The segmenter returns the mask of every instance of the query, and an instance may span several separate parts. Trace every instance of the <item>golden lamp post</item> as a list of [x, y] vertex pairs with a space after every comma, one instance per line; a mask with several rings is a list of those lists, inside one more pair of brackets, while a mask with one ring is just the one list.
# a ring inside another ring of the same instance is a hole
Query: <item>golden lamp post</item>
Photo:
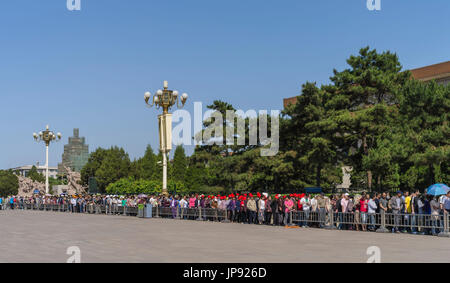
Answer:
[[[176, 104], [178, 108], [183, 108], [188, 98], [188, 94], [184, 93], [180, 96], [178, 91], [168, 89], [168, 82], [164, 80], [164, 90], [157, 90], [156, 94], [152, 97], [151, 92], [146, 92], [144, 97], [146, 102], [147, 106], [151, 107], [155, 106], [157, 110], [158, 109], [162, 108], [164, 112], [160, 115], [158, 115], [159, 131], [160, 151], [163, 156], [163, 184], [162, 191], [163, 195], [168, 195], [167, 186], [167, 165], [168, 155], [172, 148], [172, 114], [169, 113], [169, 109]], [[150, 103], [151, 97], [152, 99]]]

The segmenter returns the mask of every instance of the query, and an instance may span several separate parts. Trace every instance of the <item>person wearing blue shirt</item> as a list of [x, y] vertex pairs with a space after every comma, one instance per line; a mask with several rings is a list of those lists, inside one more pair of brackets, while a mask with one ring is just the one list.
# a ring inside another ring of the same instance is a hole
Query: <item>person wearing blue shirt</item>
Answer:
[[0, 210], [4, 209], [3, 208], [3, 199], [4, 198], [0, 197]]
[[234, 210], [234, 217], [233, 222], [240, 222], [239, 211], [240, 213], [241, 202], [239, 198], [236, 198]]
[[450, 191], [448, 191], [444, 200], [443, 210], [444, 208], [449, 214], [450, 212]]
[[11, 197], [10, 200], [10, 207], [13, 211], [14, 207], [14, 197]]

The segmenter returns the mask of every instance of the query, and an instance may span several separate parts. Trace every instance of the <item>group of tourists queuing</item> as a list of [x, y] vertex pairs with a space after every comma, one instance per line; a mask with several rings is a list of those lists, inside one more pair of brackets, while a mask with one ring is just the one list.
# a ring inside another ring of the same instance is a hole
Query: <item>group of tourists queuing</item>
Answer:
[[290, 225], [294, 224], [305, 227], [316, 227], [323, 228], [330, 224], [339, 229], [363, 231], [374, 231], [381, 227], [380, 216], [384, 213], [387, 228], [396, 233], [405, 233], [437, 235], [444, 227], [443, 215], [450, 212], [450, 190], [446, 195], [438, 196], [433, 196], [422, 194], [418, 191], [412, 193], [400, 191], [392, 195], [388, 192], [382, 193], [364, 193], [356, 195], [343, 194], [339, 195], [312, 194], [269, 195], [265, 193], [233, 194], [226, 196], [219, 195], [215, 196], [195, 194], [183, 196], [173, 195], [168, 196], [158, 195], [137, 195], [128, 196], [106, 195], [42, 196], [36, 195], [32, 197], [10, 196], [6, 198], [0, 198], [0, 209], [22, 209], [45, 205], [55, 205], [67, 207], [66, 211], [74, 213], [91, 213], [124, 214], [127, 208], [134, 208], [141, 204], [150, 204], [153, 208], [157, 207], [161, 210], [170, 211], [161, 217], [193, 219], [193, 212], [202, 211], [194, 217], [201, 217], [205, 220], [216, 220], [206, 211], [219, 211], [226, 222], [267, 225]]

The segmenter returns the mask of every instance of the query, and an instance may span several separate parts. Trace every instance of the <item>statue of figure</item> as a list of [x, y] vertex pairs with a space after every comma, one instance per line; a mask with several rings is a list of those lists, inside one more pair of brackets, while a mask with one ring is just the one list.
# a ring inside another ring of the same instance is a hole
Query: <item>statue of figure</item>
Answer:
[[[39, 191], [39, 194], [45, 194], [45, 184], [34, 181], [28, 177], [18, 176], [19, 184], [19, 188], [18, 195], [20, 196], [29, 197], [34, 195], [35, 191]], [[83, 187], [80, 183], [81, 179], [81, 174], [73, 171], [69, 168], [65, 167], [68, 183], [67, 194], [71, 195], [76, 194], [83, 194], [87, 192], [87, 187]]]
[[68, 182], [68, 190], [69, 194], [82, 194], [87, 192], [87, 188], [82, 186], [80, 183], [81, 179], [81, 174], [77, 172], [72, 171], [70, 168], [65, 166], [64, 168], [66, 171], [66, 175]]
[[19, 184], [19, 196], [29, 197], [33, 195], [36, 190], [40, 192], [40, 194], [45, 194], [45, 184], [33, 181], [32, 179], [21, 176], [18, 176]]

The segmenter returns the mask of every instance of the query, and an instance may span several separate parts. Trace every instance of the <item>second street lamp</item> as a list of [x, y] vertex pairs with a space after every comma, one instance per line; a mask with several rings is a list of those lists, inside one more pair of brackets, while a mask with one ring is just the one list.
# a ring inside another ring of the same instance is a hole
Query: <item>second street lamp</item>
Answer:
[[49, 146], [51, 142], [61, 140], [61, 133], [54, 134], [53, 132], [49, 130], [49, 126], [47, 125], [45, 131], [42, 131], [37, 134], [35, 132], [33, 135], [34, 139], [38, 142], [42, 142], [41, 141], [45, 142], [46, 146], [46, 161], [45, 165], [46, 171], [46, 184], [45, 182], [46, 190], [46, 194], [49, 194]]
[[163, 114], [158, 116], [159, 127], [159, 131], [160, 151], [163, 157], [163, 181], [162, 192], [164, 195], [168, 195], [167, 186], [167, 163], [168, 155], [172, 148], [172, 114], [169, 113], [169, 109], [176, 104], [178, 108], [183, 108], [188, 98], [188, 94], [184, 93], [180, 96], [178, 91], [168, 89], [168, 82], [164, 81], [164, 90], [157, 90], [156, 94], [152, 97], [151, 92], [146, 92], [144, 97], [146, 104], [150, 107], [154, 106], [158, 109], [163, 107]]

